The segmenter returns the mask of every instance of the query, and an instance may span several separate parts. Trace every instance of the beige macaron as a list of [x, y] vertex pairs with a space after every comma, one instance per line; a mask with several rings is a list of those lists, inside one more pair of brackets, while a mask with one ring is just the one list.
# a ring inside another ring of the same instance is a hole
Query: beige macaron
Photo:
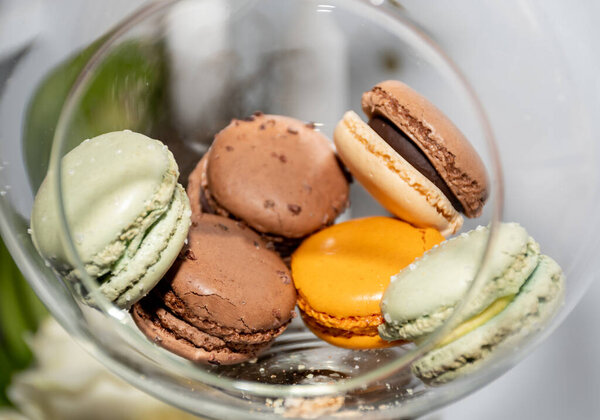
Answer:
[[[334, 138], [340, 157], [356, 178], [386, 209], [398, 217], [420, 227], [433, 227], [445, 235], [454, 234], [462, 225], [461, 210], [468, 217], [476, 217], [480, 215], [488, 194], [486, 169], [476, 151], [453, 123], [427, 99], [399, 81], [384, 81], [363, 95], [362, 108], [370, 119], [369, 125], [352, 111], [347, 112], [336, 128]], [[374, 129], [370, 125], [374, 119], [379, 119], [387, 132], [397, 131], [396, 136], [413, 148], [412, 154], [422, 155], [419, 159], [430, 167], [427, 171], [420, 170], [408, 161], [414, 157], [404, 156]]]
[[463, 219], [437, 187], [391, 148], [386, 142], [353, 111], [348, 111], [335, 128], [334, 139], [339, 155], [355, 178], [390, 212], [401, 219], [419, 227], [433, 227], [446, 236], [455, 232], [462, 226]]

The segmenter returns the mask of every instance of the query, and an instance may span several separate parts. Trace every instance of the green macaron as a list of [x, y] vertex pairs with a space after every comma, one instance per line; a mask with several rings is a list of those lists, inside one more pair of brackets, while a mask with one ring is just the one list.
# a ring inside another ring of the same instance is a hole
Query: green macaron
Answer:
[[435, 348], [412, 366], [415, 374], [425, 381], [433, 384], [445, 382], [475, 369], [488, 354], [508, 337], [516, 337], [523, 330], [548, 318], [539, 314], [533, 298], [526, 297], [532, 293], [541, 297], [544, 309], [543, 314], [552, 314], [560, 299], [564, 283], [560, 267], [548, 257], [539, 255], [539, 246], [522, 227], [515, 223], [503, 223], [499, 227], [490, 249], [489, 258], [482, 264], [489, 233], [488, 227], [481, 227], [444, 242], [395, 276], [383, 297], [381, 307], [385, 322], [379, 328], [380, 335], [387, 340], [401, 339], [415, 341], [422, 339], [442, 325], [462, 302], [480, 267], [480, 275], [484, 280], [476, 285], [470, 299], [462, 308], [454, 329]]
[[[379, 328], [380, 335], [386, 340], [413, 340], [434, 331], [448, 319], [458, 304], [462, 302], [482, 262], [490, 230], [486, 227], [480, 227], [446, 241], [430, 250], [425, 255], [398, 274], [392, 277], [391, 282], [382, 299], [381, 307], [385, 322]], [[516, 294], [521, 286], [537, 266], [539, 255], [539, 246], [522, 227], [514, 223], [504, 223], [499, 226], [492, 252], [493, 258], [484, 265], [481, 275], [489, 279], [463, 309], [461, 319], [466, 320], [479, 313], [499, 298]]]
[[[88, 275], [98, 280], [101, 292], [120, 307], [127, 308], [147, 293], [163, 276], [175, 260], [184, 244], [190, 224], [190, 204], [184, 189], [177, 182], [179, 171], [173, 155], [164, 144], [140, 134], [126, 130], [104, 134], [83, 142], [63, 157], [61, 167], [63, 200], [66, 218], [75, 247]], [[58, 195], [54, 189], [55, 172], [50, 170], [36, 195], [31, 216], [31, 230], [33, 242], [41, 256], [66, 278], [78, 284], [80, 277], [74, 261], [63, 242], [59, 230]]]
[[442, 384], [480, 369], [493, 353], [516, 347], [529, 335], [541, 329], [556, 313], [564, 299], [565, 278], [559, 265], [548, 256], [542, 255], [537, 267], [518, 293], [505, 309], [486, 323], [448, 344], [429, 352], [412, 366], [413, 372], [425, 382], [431, 385]]

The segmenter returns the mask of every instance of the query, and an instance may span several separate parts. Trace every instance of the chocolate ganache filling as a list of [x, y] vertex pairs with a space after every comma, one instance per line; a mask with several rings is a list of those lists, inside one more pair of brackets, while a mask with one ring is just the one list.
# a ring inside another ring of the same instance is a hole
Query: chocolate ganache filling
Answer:
[[368, 124], [373, 130], [410, 164], [433, 183], [449, 200], [455, 209], [460, 212], [464, 211], [463, 207], [454, 194], [423, 152], [412, 140], [393, 123], [384, 117], [377, 115], [373, 115]]

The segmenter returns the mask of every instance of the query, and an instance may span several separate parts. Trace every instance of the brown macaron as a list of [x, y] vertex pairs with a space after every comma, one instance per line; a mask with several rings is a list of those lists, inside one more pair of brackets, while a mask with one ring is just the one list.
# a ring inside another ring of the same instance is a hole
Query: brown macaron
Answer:
[[479, 217], [488, 196], [488, 182], [485, 167], [479, 156], [470, 143], [455, 125], [434, 105], [424, 97], [400, 81], [388, 80], [378, 84], [370, 91], [364, 93], [362, 97], [362, 108], [369, 119], [369, 125], [399, 154], [437, 186], [450, 201], [457, 211], [464, 213], [468, 217]]
[[272, 343], [273, 339], [282, 333], [293, 317], [296, 295], [289, 270], [278, 256], [267, 248], [259, 236], [239, 222], [216, 215], [203, 214], [196, 216], [189, 233], [188, 246], [166, 276], [150, 294], [132, 307], [132, 315], [136, 324], [147, 337], [168, 350], [195, 362], [227, 365], [239, 363], [253, 358]]
[[[340, 165], [330, 141], [311, 125], [289, 117], [257, 113], [244, 121], [235, 119], [216, 136], [213, 144], [190, 177], [188, 191], [193, 202], [196, 196], [203, 212], [218, 214], [241, 220], [258, 232], [284, 256], [288, 256], [304, 237], [331, 224], [348, 205], [349, 188], [347, 176]], [[199, 186], [201, 191], [191, 191]]]

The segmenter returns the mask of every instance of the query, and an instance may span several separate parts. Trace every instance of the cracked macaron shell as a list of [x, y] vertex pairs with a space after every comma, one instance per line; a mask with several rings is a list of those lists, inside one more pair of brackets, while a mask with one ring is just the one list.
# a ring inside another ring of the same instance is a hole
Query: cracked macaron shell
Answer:
[[[381, 307], [385, 323], [379, 327], [380, 334], [384, 339], [393, 340], [402, 339], [413, 340], [432, 332], [447, 320], [464, 297], [480, 267], [489, 235], [489, 227], [481, 227], [448, 240], [428, 252], [413, 264], [392, 277], [391, 283], [383, 297]], [[462, 310], [460, 320], [464, 321], [481, 312], [498, 298], [516, 294], [537, 265], [539, 256], [539, 246], [520, 225], [513, 223], [500, 223], [489, 258], [483, 266], [480, 275], [486, 279], [471, 299]]]
[[488, 179], [484, 164], [471, 144], [454, 124], [430, 101], [400, 81], [388, 80], [378, 84], [370, 91], [364, 93], [362, 99], [362, 108], [367, 116], [380, 115], [391, 121], [415, 143], [424, 153], [464, 208], [464, 212], [467, 217], [478, 217], [481, 213], [488, 196]]
[[[62, 174], [62, 186], [66, 218], [70, 227], [75, 246], [88, 274], [95, 278], [107, 275], [103, 287], [110, 289], [111, 271], [119, 261], [134, 260], [141, 244], [159, 219], [173, 207], [172, 203], [176, 195], [178, 168], [172, 154], [164, 144], [140, 134], [127, 130], [104, 134], [83, 142], [63, 157], [61, 162]], [[54, 172], [49, 171], [35, 198], [31, 219], [32, 239], [39, 253], [60, 272], [75, 281], [78, 277], [75, 266], [62, 242], [58, 230], [58, 196], [53, 192]], [[168, 251], [164, 252], [165, 244], [157, 244], [156, 252], [133, 277], [145, 283], [142, 287], [118, 305], [126, 307], [141, 297], [142, 290], [146, 291], [158, 282], [183, 245], [190, 221], [189, 203], [186, 196], [179, 194], [179, 213], [175, 219], [176, 225], [167, 227], [166, 244]], [[124, 287], [119, 287], [116, 295], [109, 298], [116, 299]]]
[[323, 134], [315, 130], [314, 126], [289, 117], [257, 113], [245, 120], [234, 120], [215, 136], [215, 140], [208, 153], [207, 172], [208, 187], [211, 195], [221, 207], [259, 232], [278, 235], [289, 238], [300, 238], [332, 223], [335, 219], [348, 205], [349, 188], [347, 179], [337, 160], [332, 144]]
[[412, 369], [416, 376], [431, 385], [442, 384], [480, 369], [493, 353], [497, 353], [520, 346], [529, 335], [541, 330], [557, 312], [564, 300], [565, 278], [559, 265], [552, 258], [542, 254], [536, 268], [518, 293], [505, 309], [488, 322], [449, 344], [431, 351], [413, 364]]
[[175, 274], [161, 285], [161, 289], [167, 287], [169, 292], [180, 301], [182, 312], [178, 315], [202, 329], [202, 320], [213, 321], [219, 328], [234, 329], [240, 332], [251, 333], [276, 329], [285, 324], [292, 318], [296, 299], [296, 294], [289, 271], [281, 259], [273, 252], [267, 249], [258, 235], [238, 222], [223, 217], [205, 214], [195, 220], [188, 236], [188, 249], [190, 253], [184, 262], [173, 268]]

